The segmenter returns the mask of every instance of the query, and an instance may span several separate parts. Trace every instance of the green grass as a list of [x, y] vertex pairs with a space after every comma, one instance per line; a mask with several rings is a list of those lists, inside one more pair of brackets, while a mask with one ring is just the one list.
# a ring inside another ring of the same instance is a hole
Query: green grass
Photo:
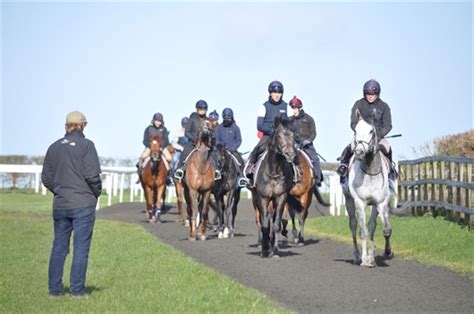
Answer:
[[[434, 218], [429, 214], [422, 217], [403, 216], [390, 216], [390, 221], [392, 228], [391, 244], [396, 256], [416, 260], [428, 265], [442, 266], [472, 276], [474, 272], [474, 233], [456, 223], [448, 221], [441, 217]], [[352, 236], [349, 227], [349, 218], [345, 216], [332, 217], [328, 216], [309, 219], [305, 227], [305, 231], [339, 241], [352, 244]], [[382, 234], [382, 223], [378, 218], [375, 240], [378, 254], [382, 254], [384, 243], [384, 238]], [[358, 243], [360, 247], [359, 228], [358, 228]]]
[[[182, 312], [200, 313], [205, 312], [237, 312], [241, 313], [284, 312], [283, 310], [255, 290], [247, 288], [205, 267], [174, 249], [158, 241], [140, 226], [122, 223], [97, 220], [90, 255], [87, 282], [87, 288], [90, 292], [88, 299], [74, 299], [68, 296], [52, 299], [47, 296], [47, 274], [48, 262], [53, 235], [52, 221], [46, 213], [0, 212], [1, 253], [0, 258], [0, 313], [77, 312], [152, 312], [159, 313]], [[71, 259], [69, 255], [66, 264], [64, 278], [66, 289], [68, 289], [69, 273]]]

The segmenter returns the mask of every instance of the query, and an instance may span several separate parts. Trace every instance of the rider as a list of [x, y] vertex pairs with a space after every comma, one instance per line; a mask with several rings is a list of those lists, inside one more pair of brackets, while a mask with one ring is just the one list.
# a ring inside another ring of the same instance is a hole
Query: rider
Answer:
[[185, 126], [190, 118], [184, 116], [181, 120], [181, 128], [177, 133], [174, 138], [172, 142], [173, 147], [175, 148], [175, 152], [173, 156], [173, 163], [172, 174], [171, 174], [173, 177], [176, 170], [176, 167], [179, 160], [184, 147], [188, 142], [189, 140], [185, 135]]
[[299, 147], [310, 157], [312, 164], [314, 175], [315, 185], [320, 186], [323, 179], [319, 158], [314, 146], [313, 147], [313, 142], [316, 137], [316, 126], [313, 118], [302, 109], [303, 105], [301, 100], [294, 95], [289, 104], [293, 112], [293, 123], [295, 140]]
[[[185, 135], [190, 141], [186, 144], [178, 162], [174, 176], [174, 177], [178, 179], [182, 179], [184, 175], [185, 165], [184, 163], [188, 156], [195, 147], [196, 142], [197, 138], [200, 128], [201, 124], [208, 120], [206, 115], [208, 108], [207, 102], [203, 100], [198, 100], [195, 105], [196, 111], [191, 114], [188, 121], [185, 126]], [[215, 179], [220, 179], [221, 175], [219, 171], [215, 165]], [[212, 158], [214, 165], [218, 164]]]
[[263, 133], [263, 135], [260, 140], [251, 153], [248, 159], [245, 169], [245, 174], [247, 178], [247, 183], [251, 185], [255, 169], [254, 168], [260, 154], [263, 153], [268, 146], [270, 141], [270, 138], [274, 130], [274, 118], [279, 115], [284, 114], [286, 117], [291, 110], [288, 109], [288, 105], [282, 98], [284, 90], [282, 83], [278, 81], [272, 81], [268, 87], [269, 97], [267, 101], [259, 107], [257, 119], [257, 130]]
[[[375, 80], [371, 79], [364, 84], [363, 89], [363, 96], [360, 100], [356, 101], [352, 109], [351, 118], [351, 127], [355, 132], [355, 127], [358, 122], [357, 110], [363, 119], [369, 120], [373, 119], [377, 136], [379, 139], [379, 146], [384, 154], [389, 158], [391, 164], [389, 177], [394, 179], [396, 175], [396, 172], [392, 164], [392, 151], [389, 143], [384, 137], [389, 133], [392, 128], [391, 110], [387, 103], [384, 102], [380, 97], [381, 88], [379, 83]], [[349, 161], [353, 154], [353, 148], [350, 143], [343, 151], [340, 160], [340, 164], [336, 171], [342, 177], [346, 177]]]
[[[146, 158], [150, 155], [150, 138], [156, 136], [161, 136], [161, 148], [164, 148], [169, 145], [169, 133], [167, 129], [164, 125], [164, 119], [162, 113], [157, 112], [153, 116], [152, 120], [149, 126], [147, 126], [144, 132], [143, 141], [145, 148], [139, 158], [139, 162], [137, 163], [137, 167], [139, 172], [143, 169], [144, 165], [143, 163]], [[172, 158], [170, 153], [165, 149], [163, 149], [162, 152], [168, 162], [171, 162]]]
[[[237, 125], [234, 119], [234, 114], [232, 108], [225, 108], [222, 113], [223, 120], [222, 124], [219, 124], [216, 131], [216, 144], [219, 145], [220, 144], [225, 146], [228, 151], [232, 154], [240, 165], [237, 166], [240, 178], [243, 178], [242, 169], [244, 162], [241, 155], [238, 150], [242, 142], [241, 134], [240, 129]], [[246, 180], [243, 181], [239, 180], [239, 186], [246, 186]]]

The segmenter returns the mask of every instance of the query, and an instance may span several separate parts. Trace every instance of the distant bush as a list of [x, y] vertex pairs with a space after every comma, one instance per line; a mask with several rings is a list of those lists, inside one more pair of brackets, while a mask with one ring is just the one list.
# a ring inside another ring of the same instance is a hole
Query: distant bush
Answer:
[[442, 156], [452, 156], [467, 157], [474, 158], [474, 129], [466, 132], [458, 134], [445, 136], [438, 138], [434, 140], [435, 150], [435, 155]]

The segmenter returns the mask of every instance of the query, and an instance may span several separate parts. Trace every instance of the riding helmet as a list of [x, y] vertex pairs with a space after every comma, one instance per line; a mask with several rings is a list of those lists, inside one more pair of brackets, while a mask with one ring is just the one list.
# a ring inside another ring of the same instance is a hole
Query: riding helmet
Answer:
[[278, 93], [282, 93], [282, 95], [284, 91], [283, 84], [281, 82], [277, 81], [273, 81], [269, 84], [268, 88], [268, 92], [270, 93], [274, 92]]
[[206, 109], [206, 110], [208, 109], [208, 105], [206, 101], [202, 100], [198, 100], [195, 105], [196, 109]]
[[153, 117], [153, 121], [159, 121], [163, 122], [163, 115], [160, 113], [158, 112], [154, 114]]
[[189, 120], [189, 118], [187, 117], [183, 117], [181, 120], [181, 126], [184, 127], [187, 123]]
[[234, 114], [233, 115], [233, 110], [230, 108], [225, 108], [222, 113], [223, 119], [226, 119], [226, 117], [233, 118]]
[[372, 79], [371, 79], [364, 84], [363, 88], [363, 92], [364, 96], [368, 94], [371, 95], [379, 95], [381, 90], [380, 85], [376, 80]]
[[216, 110], [213, 111], [209, 114], [208, 119], [211, 121], [217, 121], [219, 118], [219, 116]]
[[297, 108], [299, 109], [303, 107], [302, 101], [298, 98], [295, 96], [290, 100], [289, 104], [291, 108]]

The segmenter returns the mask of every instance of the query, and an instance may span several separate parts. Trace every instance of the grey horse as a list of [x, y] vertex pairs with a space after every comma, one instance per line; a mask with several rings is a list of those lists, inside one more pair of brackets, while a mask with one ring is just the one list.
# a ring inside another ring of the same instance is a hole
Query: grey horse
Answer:
[[[373, 122], [367, 122], [359, 117], [359, 121], [355, 129], [355, 135], [352, 144], [355, 158], [350, 168], [348, 176], [347, 185], [343, 188], [346, 201], [346, 207], [349, 217], [349, 222], [352, 233], [354, 248], [354, 264], [360, 264], [361, 266], [374, 267], [376, 266], [374, 254], [375, 249], [374, 240], [374, 234], [376, 229], [377, 217], [379, 214], [383, 224], [383, 234], [385, 238], [385, 243], [384, 256], [388, 259], [393, 257], [393, 254], [390, 243], [390, 238], [392, 231], [389, 220], [390, 204], [391, 197], [394, 193], [394, 188], [393, 183], [388, 179], [389, 167], [388, 162], [379, 150], [378, 139]], [[357, 220], [361, 229], [360, 235], [362, 244], [362, 256], [360, 256], [356, 238]], [[368, 205], [372, 206], [370, 215], [368, 229], [365, 210]], [[370, 236], [369, 244], [367, 246], [367, 238]]]

